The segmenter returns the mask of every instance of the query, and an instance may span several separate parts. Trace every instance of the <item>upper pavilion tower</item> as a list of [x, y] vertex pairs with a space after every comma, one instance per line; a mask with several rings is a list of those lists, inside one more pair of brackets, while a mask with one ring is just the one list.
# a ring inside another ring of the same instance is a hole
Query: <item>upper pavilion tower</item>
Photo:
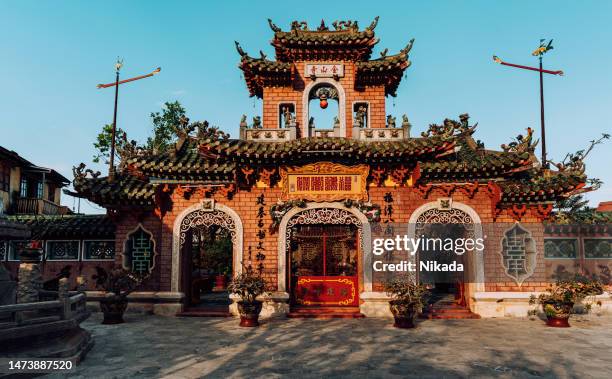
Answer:
[[[387, 55], [387, 49], [381, 52], [379, 58], [370, 60], [372, 49], [379, 41], [374, 32], [378, 20], [377, 16], [369, 26], [361, 31], [356, 21], [334, 21], [330, 29], [323, 20], [319, 26], [311, 30], [305, 22], [292, 22], [290, 31], [283, 31], [270, 20], [269, 24], [274, 34], [271, 44], [275, 49], [276, 60], [269, 60], [262, 51], [258, 58], [250, 57], [236, 41], [236, 46], [241, 58], [240, 64], [250, 95], [263, 99], [263, 120], [256, 118], [251, 128], [247, 127], [246, 118], [241, 121], [241, 138], [274, 141], [317, 136], [387, 139], [407, 138], [409, 125], [406, 118], [402, 124], [403, 128], [391, 130], [395, 125], [395, 119], [385, 114], [385, 96], [394, 96], [406, 68], [410, 65], [409, 54], [413, 40], [396, 55]], [[312, 107], [316, 106], [325, 109], [331, 101], [337, 102], [337, 114], [332, 125], [319, 125], [312, 115]], [[390, 127], [388, 131], [373, 133], [370, 129]]]

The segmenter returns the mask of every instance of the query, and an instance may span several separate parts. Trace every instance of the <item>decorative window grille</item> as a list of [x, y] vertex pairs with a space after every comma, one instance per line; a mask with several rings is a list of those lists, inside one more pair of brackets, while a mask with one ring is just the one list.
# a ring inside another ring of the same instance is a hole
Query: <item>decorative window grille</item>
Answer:
[[612, 239], [601, 238], [599, 239], [587, 239], [583, 239], [584, 245], [585, 258], [590, 259], [612, 259]]
[[124, 268], [134, 273], [142, 275], [150, 273], [153, 267], [155, 250], [154, 242], [151, 234], [147, 232], [140, 226], [136, 231], [129, 235], [126, 243], [126, 247], [124, 257]]
[[84, 241], [83, 256], [83, 260], [114, 260], [115, 254], [115, 240], [104, 240], [102, 241]]
[[535, 270], [536, 262], [536, 253], [537, 255], [535, 240], [533, 239], [530, 231], [523, 228], [518, 222], [504, 232], [504, 236], [501, 242], [501, 248], [502, 264], [505, 270], [505, 273], [519, 285], [526, 279], [532, 275]]
[[19, 252], [27, 243], [27, 241], [10, 241], [8, 244], [8, 260], [11, 261], [20, 261]]
[[545, 258], [550, 259], [576, 259], [578, 256], [578, 239], [574, 238], [548, 238], [544, 240], [544, 248]]
[[69, 241], [47, 241], [47, 260], [78, 260], [79, 258], [80, 241], [76, 240]]
[[3, 261], [5, 261], [7, 257], [8, 243], [3, 241], [0, 241], [0, 262]]

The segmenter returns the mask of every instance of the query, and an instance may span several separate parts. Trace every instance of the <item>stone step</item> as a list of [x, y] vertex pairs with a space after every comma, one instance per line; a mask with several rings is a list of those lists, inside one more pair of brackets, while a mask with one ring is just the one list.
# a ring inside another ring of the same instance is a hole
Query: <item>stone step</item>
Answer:
[[361, 318], [365, 317], [360, 311], [359, 307], [292, 307], [287, 317], [290, 318], [316, 318], [320, 319], [343, 318]]

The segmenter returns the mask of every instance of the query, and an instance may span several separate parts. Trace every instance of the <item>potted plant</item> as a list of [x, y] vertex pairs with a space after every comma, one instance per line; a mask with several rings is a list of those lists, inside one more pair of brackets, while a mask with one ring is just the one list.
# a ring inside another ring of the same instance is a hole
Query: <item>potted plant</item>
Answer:
[[118, 324], [124, 322], [123, 315], [127, 307], [128, 301], [127, 296], [140, 284], [141, 280], [122, 268], [117, 268], [113, 269], [109, 272], [97, 266], [98, 273], [93, 278], [96, 282], [96, 286], [104, 291], [105, 295], [100, 301], [100, 307], [104, 316], [102, 324]]
[[215, 277], [215, 283], [213, 291], [224, 291], [227, 287], [227, 274], [229, 273], [229, 269], [227, 267], [223, 268], [223, 265], [220, 264], [218, 267], [218, 272], [216, 276]]
[[[541, 305], [547, 320], [547, 325], [553, 327], [570, 327], [569, 318], [573, 310], [574, 304], [583, 300], [603, 293], [603, 285], [597, 280], [577, 276], [568, 280], [558, 280], [556, 284], [549, 286], [546, 291], [538, 296], [532, 295], [529, 302], [531, 304], [537, 304]], [[587, 302], [584, 307], [588, 311], [592, 302]]]
[[400, 275], [385, 283], [385, 290], [392, 299], [390, 302], [390, 309], [394, 317], [394, 326], [400, 328], [415, 328], [415, 320], [418, 314], [422, 309], [426, 302], [429, 292], [425, 285], [417, 283], [414, 275]]
[[255, 299], [260, 295], [264, 293], [265, 283], [261, 275], [255, 273], [251, 267], [247, 267], [244, 272], [235, 276], [228, 286], [229, 293], [239, 296], [241, 300], [237, 302], [238, 309], [241, 319], [240, 326], [245, 327], [254, 327], [259, 325], [258, 320], [262, 307], [262, 302]]

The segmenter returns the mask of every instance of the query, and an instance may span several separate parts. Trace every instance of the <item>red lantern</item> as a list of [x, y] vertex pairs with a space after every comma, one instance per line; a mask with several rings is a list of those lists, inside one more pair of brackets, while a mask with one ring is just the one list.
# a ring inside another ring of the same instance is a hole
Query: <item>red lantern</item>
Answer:
[[320, 99], [320, 106], [322, 109], [326, 109], [328, 105], [328, 103], [326, 99], [325, 98], [321, 98], [323, 99]]

